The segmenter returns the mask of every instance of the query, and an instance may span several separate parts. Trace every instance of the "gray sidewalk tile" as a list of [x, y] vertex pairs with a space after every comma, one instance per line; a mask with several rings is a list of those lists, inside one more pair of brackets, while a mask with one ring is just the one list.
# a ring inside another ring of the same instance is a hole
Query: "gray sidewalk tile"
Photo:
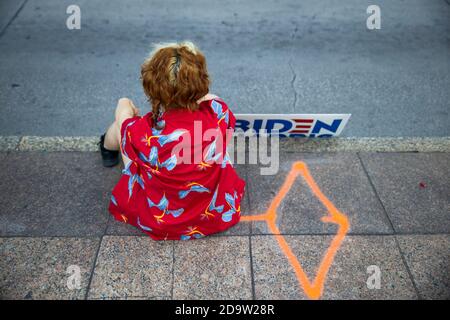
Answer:
[[397, 236], [402, 252], [411, 272], [415, 283], [418, 289], [421, 298], [430, 299], [450, 299], [450, 235], [413, 235], [409, 236]]
[[105, 236], [102, 241], [93, 276], [88, 297], [89, 299], [108, 298], [159, 297], [170, 297], [172, 285], [173, 251], [173, 245], [171, 241], [155, 241], [148, 237], [116, 236]]
[[[417, 299], [414, 288], [402, 259], [394, 238], [390, 236], [347, 236], [337, 253], [324, 283], [321, 299]], [[252, 236], [252, 249], [256, 299], [308, 299], [305, 291], [298, 281], [293, 268], [279, 247], [275, 236]], [[332, 236], [313, 236], [289, 235], [284, 237], [304, 270], [309, 279], [314, 279], [325, 252], [332, 241]], [[379, 266], [381, 273], [380, 289], [369, 289], [366, 282], [371, 274], [367, 273], [367, 267], [374, 265]]]
[[0, 171], [0, 191], [2, 195], [0, 202], [0, 235], [67, 236], [87, 236], [102, 235], [105, 229], [108, 218], [107, 208], [111, 190], [118, 178], [118, 169], [102, 168], [100, 155], [96, 153], [83, 153], [75, 152], [65, 153], [57, 152], [53, 153], [33, 152], [12, 152], [3, 161], [4, 167], [8, 169]]
[[450, 153], [389, 153], [377, 154], [365, 153], [360, 156], [377, 191], [397, 232], [404, 233], [420, 232], [431, 233], [450, 233]]
[[[301, 161], [306, 163], [311, 175], [322, 192], [334, 205], [337, 209], [348, 217], [351, 233], [388, 234], [392, 232], [389, 222], [375, 194], [356, 154], [342, 153], [281, 153], [280, 158], [280, 171], [275, 175], [260, 175], [258, 166], [252, 166], [248, 173], [250, 189], [250, 205], [252, 214], [261, 214], [265, 212], [274, 198], [278, 193], [290, 171], [294, 162]], [[326, 208], [315, 195], [301, 175], [299, 175], [281, 203], [277, 211], [277, 223], [281, 234], [307, 234], [312, 233], [335, 234], [337, 229], [336, 225], [322, 222], [321, 218], [327, 214]], [[257, 234], [270, 233], [265, 222], [254, 222], [252, 233]]]
[[[101, 239], [73, 238], [32, 238], [28, 237], [22, 238], [0, 238], [0, 298], [5, 299], [84, 299], [88, 285], [96, 251]], [[79, 266], [80, 276], [79, 288], [73, 287], [69, 288], [68, 283], [76, 285], [76, 268], [68, 270], [69, 266]]]
[[175, 242], [175, 255], [174, 278], [173, 299], [252, 299], [251, 273], [249, 249], [249, 241], [248, 237], [208, 237], [210, 238], [181, 242]]

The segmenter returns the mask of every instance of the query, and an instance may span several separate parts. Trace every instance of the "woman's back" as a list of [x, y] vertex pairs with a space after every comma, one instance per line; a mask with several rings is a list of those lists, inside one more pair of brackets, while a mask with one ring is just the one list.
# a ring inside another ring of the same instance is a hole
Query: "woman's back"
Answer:
[[222, 99], [202, 100], [197, 110], [172, 109], [161, 113], [155, 118], [151, 112], [144, 116], [129, 118], [123, 123], [121, 131], [122, 140], [121, 147], [122, 151], [131, 161], [123, 171], [123, 175], [113, 192], [110, 206], [110, 210], [116, 219], [135, 225], [155, 239], [184, 239], [199, 238], [205, 235], [225, 230], [238, 222], [240, 215], [240, 203], [244, 190], [245, 182], [239, 178], [232, 166], [226, 150], [227, 141], [230, 137], [235, 124], [235, 117]]

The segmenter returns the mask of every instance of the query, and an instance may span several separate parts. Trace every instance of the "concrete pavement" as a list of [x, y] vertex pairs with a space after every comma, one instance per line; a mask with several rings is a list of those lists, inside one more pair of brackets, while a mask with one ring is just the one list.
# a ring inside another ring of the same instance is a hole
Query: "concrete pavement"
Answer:
[[[106, 169], [101, 166], [100, 155], [95, 152], [8, 151], [0, 153], [0, 159], [6, 169], [1, 171], [0, 230], [0, 292], [2, 298], [27, 299], [50, 298], [79, 299], [305, 299], [313, 297], [307, 282], [298, 280], [292, 259], [288, 259], [279, 244], [280, 238], [285, 241], [311, 283], [321, 273], [324, 277], [320, 298], [325, 299], [450, 299], [450, 228], [449, 209], [450, 153], [370, 153], [364, 152], [312, 153], [286, 152], [281, 155], [280, 171], [274, 176], [260, 176], [257, 165], [238, 165], [237, 170], [247, 182], [246, 198], [242, 206], [242, 217], [263, 214], [280, 191], [282, 183], [292, 172], [292, 165], [298, 161], [305, 163], [313, 179], [323, 194], [348, 221], [350, 228], [343, 236], [340, 245], [333, 244], [338, 237], [339, 225], [322, 221], [329, 208], [301, 175], [297, 176], [277, 210], [277, 226], [280, 234], [273, 234], [264, 221], [243, 221], [225, 233], [190, 242], [155, 242], [136, 229], [115, 221], [107, 212], [110, 191], [119, 177], [121, 168]], [[80, 271], [80, 288], [71, 290], [67, 285], [71, 273], [66, 271], [69, 266], [78, 266]], [[368, 266], [376, 266], [380, 272], [380, 288], [369, 288], [367, 284], [372, 273], [368, 271]], [[335, 254], [328, 269], [323, 273], [324, 257], [334, 250]]]
[[[213, 91], [223, 97], [236, 113], [351, 113], [352, 117], [343, 135], [350, 137], [410, 137], [449, 136], [450, 66], [450, 5], [445, 0], [377, 1], [381, 9], [381, 29], [372, 31], [366, 29], [367, 9], [373, 0], [324, 1], [191, 1], [188, 6], [184, 1], [98, 1], [4, 0], [0, 16], [0, 101], [0, 135], [75, 136], [88, 136], [100, 134], [111, 119], [116, 100], [122, 96], [131, 97], [144, 111], [147, 107], [139, 82], [139, 67], [150, 48], [151, 42], [190, 39], [199, 44], [206, 54], [213, 81]], [[66, 7], [76, 3], [81, 9], [81, 30], [66, 29]]]

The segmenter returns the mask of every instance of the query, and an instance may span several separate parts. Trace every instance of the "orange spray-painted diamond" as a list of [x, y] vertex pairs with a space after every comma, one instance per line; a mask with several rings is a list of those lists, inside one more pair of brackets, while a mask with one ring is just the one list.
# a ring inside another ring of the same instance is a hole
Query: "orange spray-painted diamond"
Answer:
[[[340, 247], [349, 229], [349, 223], [346, 215], [340, 212], [329, 199], [325, 196], [317, 185], [304, 162], [295, 162], [292, 167], [278, 193], [274, 198], [266, 212], [262, 214], [250, 216], [241, 216], [241, 221], [265, 221], [270, 231], [274, 234], [280, 248], [292, 266], [300, 286], [308, 297], [312, 299], [319, 299], [322, 294], [326, 277], [336, 254]], [[333, 223], [338, 226], [338, 230], [331, 243], [325, 253], [316, 272], [315, 278], [311, 281], [306, 274], [303, 268], [287, 242], [280, 232], [276, 224], [277, 214], [277, 209], [291, 188], [298, 176], [302, 176], [313, 193], [327, 209], [327, 215], [320, 219], [326, 223]]]

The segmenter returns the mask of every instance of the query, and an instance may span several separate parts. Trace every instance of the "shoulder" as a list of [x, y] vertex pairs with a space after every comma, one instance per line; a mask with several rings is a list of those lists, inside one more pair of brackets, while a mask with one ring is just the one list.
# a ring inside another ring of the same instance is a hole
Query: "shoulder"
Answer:
[[209, 95], [209, 94], [203, 98], [202, 99], [199, 104], [201, 106], [203, 105], [208, 107], [212, 109], [216, 113], [224, 111], [229, 109], [227, 104], [221, 97], [214, 95]]
[[127, 131], [131, 133], [138, 131], [144, 130], [150, 128], [151, 126], [152, 117], [152, 113], [150, 112], [146, 114], [145, 115], [132, 117], [125, 120], [123, 122], [121, 126], [121, 132]]
[[209, 106], [216, 106], [219, 104], [226, 108], [228, 108], [228, 107], [225, 101], [220, 97], [214, 94], [209, 93], [203, 97], [196, 102], [200, 105], [201, 105], [205, 104]]
[[235, 117], [233, 113], [229, 108], [226, 102], [218, 96], [215, 96], [210, 99], [201, 101], [201, 108], [209, 109], [207, 112], [217, 119], [219, 123], [224, 123], [226, 124], [225, 128], [234, 128], [236, 121]]
[[220, 99], [217, 95], [209, 93], [207, 94], [198, 100], [197, 101], [198, 104], [202, 104], [201, 103], [206, 101], [210, 101], [214, 99]]

